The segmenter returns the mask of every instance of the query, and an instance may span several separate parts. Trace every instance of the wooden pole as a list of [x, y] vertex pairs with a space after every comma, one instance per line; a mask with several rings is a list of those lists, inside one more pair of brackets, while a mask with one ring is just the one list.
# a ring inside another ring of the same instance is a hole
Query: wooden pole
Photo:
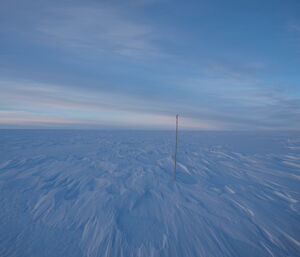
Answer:
[[179, 115], [177, 113], [176, 118], [176, 142], [175, 147], [174, 162], [174, 180], [176, 180], [176, 173], [177, 159], [176, 160], [177, 156], [178, 140], [178, 119]]

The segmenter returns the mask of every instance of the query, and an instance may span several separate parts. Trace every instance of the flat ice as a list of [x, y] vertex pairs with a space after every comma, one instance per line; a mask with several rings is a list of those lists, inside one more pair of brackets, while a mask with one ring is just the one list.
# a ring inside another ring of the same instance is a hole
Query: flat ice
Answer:
[[300, 132], [179, 132], [177, 181], [173, 181], [173, 170], [174, 132], [126, 131], [12, 130], [0, 130], [0, 257], [54, 257], [58, 256], [71, 257], [121, 257], [154, 256], [187, 257], [219, 257], [300, 256]]

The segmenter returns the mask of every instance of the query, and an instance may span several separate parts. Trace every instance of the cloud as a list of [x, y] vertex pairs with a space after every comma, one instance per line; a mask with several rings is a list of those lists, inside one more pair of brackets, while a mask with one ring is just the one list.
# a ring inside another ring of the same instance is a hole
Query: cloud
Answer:
[[165, 56], [154, 42], [161, 36], [154, 28], [149, 25], [135, 20], [131, 13], [115, 5], [101, 4], [90, 4], [88, 5], [80, 5], [55, 7], [50, 7], [46, 12], [44, 17], [39, 16], [39, 20], [36, 24], [36, 35], [42, 39], [45, 44], [52, 44], [57, 46], [80, 51], [84, 50], [91, 51], [95, 54], [102, 54], [108, 52], [128, 56], [138, 57], [139, 56]]
[[[217, 129], [221, 130], [276, 129], [299, 129], [299, 123], [296, 117], [299, 113], [298, 98], [289, 96], [280, 86], [274, 86], [257, 78], [251, 69], [237, 68], [224, 64], [213, 63], [202, 66], [206, 68], [199, 72], [194, 77], [178, 76], [176, 81], [170, 82], [168, 77], [164, 78], [167, 83], [159, 88], [153, 87], [145, 88], [145, 84], [139, 92], [136, 87], [131, 85], [124, 85], [120, 80], [117, 86], [118, 90], [111, 90], [106, 87], [101, 87], [101, 81], [97, 87], [91, 87], [83, 81], [79, 81], [79, 86], [47, 83], [38, 83], [31, 81], [0, 81], [1, 99], [0, 107], [12, 110], [29, 110], [37, 115], [38, 110], [45, 113], [52, 119], [68, 119], [83, 120], [87, 122], [95, 122], [99, 125], [104, 124], [96, 122], [103, 122], [107, 125], [117, 126], [150, 127], [172, 128], [174, 115], [178, 113], [185, 118], [184, 127], [188, 129]], [[60, 114], [53, 117], [53, 113]]]
[[[62, 86], [42, 84], [43, 83], [15, 82], [2, 81], [0, 84], [0, 89], [2, 93], [0, 97], [0, 119], [2, 124], [30, 124], [34, 125], [49, 124], [72, 125], [90, 127], [101, 127], [106, 126], [119, 127], [148, 128], [171, 129], [174, 125], [174, 114], [170, 111], [162, 111], [163, 107], [157, 108], [153, 107], [154, 102], [149, 102], [129, 96], [105, 93], [97, 91], [86, 91], [82, 89], [71, 90]], [[185, 129], [219, 129], [218, 122], [199, 120], [192, 117], [185, 117], [182, 126]]]
[[22, 124], [26, 123], [33, 124], [37, 123], [40, 124], [46, 123], [44, 124], [89, 124], [89, 122], [85, 122], [81, 121], [59, 119], [51, 119], [47, 118], [43, 119], [31, 118], [0, 118], [0, 123], [9, 124]]
[[[173, 120], [176, 113], [180, 114], [183, 119], [183, 128], [190, 129], [237, 130], [262, 129], [299, 129], [299, 121], [295, 118], [299, 116], [299, 97], [290, 95], [283, 90], [284, 86], [276, 86], [257, 78], [252, 68], [247, 69], [247, 64], [243, 67], [237, 67], [223, 63], [210, 62], [201, 66], [198, 72], [162, 76], [150, 83], [142, 84], [148, 81], [142, 80], [140, 84], [130, 78], [129, 82], [121, 79], [114, 85], [99, 81], [96, 86], [91, 86], [88, 80], [84, 79], [78, 80], [76, 84], [68, 83], [35, 82], [35, 80], [14, 80], [0, 81], [0, 110], [30, 111], [32, 120], [41, 118], [84, 121], [89, 126], [111, 126], [144, 128], [173, 128]], [[14, 117], [23, 119], [24, 115], [19, 115]], [[39, 116], [43, 112], [47, 116]]]
[[[35, 120], [61, 120], [82, 121], [92, 126], [112, 125], [116, 126], [155, 127], [173, 127], [174, 114], [179, 113], [186, 128], [219, 129], [299, 128], [299, 123], [295, 117], [299, 114], [298, 96], [292, 96], [293, 85], [283, 84], [279, 87], [286, 88], [290, 92], [280, 91], [273, 85], [276, 78], [268, 61], [242, 54], [241, 48], [237, 47], [238, 56], [232, 56], [232, 50], [226, 42], [219, 50], [225, 53], [221, 56], [204, 39], [200, 45], [200, 37], [205, 36], [205, 31], [194, 27], [189, 21], [189, 15], [183, 15], [187, 22], [168, 21], [163, 28], [166, 17], [162, 17], [161, 10], [150, 5], [161, 4], [160, 0], [99, 1], [35, 1], [29, 0], [16, 6], [17, 1], [4, 6], [6, 11], [0, 10], [4, 23], [0, 24], [1, 30], [8, 39], [3, 45], [7, 53], [1, 56], [0, 106], [2, 119], [7, 118]], [[294, 34], [299, 32], [299, 27], [295, 23], [290, 27]], [[282, 70], [282, 81], [287, 77]], [[178, 27], [170, 28], [176, 24], [182, 24]], [[157, 20], [151, 20], [153, 13]], [[172, 38], [169, 45], [167, 37]], [[169, 18], [176, 17], [174, 13]], [[164, 8], [169, 6], [155, 6]], [[170, 57], [169, 52], [175, 54]], [[148, 7], [150, 12], [145, 12]]]

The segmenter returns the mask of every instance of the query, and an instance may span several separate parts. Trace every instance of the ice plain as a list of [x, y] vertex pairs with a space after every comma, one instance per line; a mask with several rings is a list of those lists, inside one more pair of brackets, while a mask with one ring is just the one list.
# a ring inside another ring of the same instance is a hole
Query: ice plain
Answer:
[[175, 133], [168, 131], [129, 131], [47, 130], [0, 130], [0, 257], [32, 257], [55, 256], [122, 257], [150, 256], [193, 257], [197, 256], [210, 257], [228, 256], [232, 257], [287, 256], [300, 257], [300, 132], [196, 132], [180, 131], [179, 138], [177, 181], [173, 181], [173, 157]]

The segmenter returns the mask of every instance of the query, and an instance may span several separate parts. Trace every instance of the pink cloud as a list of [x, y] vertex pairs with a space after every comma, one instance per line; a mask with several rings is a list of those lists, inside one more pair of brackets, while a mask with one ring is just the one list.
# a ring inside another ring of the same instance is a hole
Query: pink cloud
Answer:
[[96, 124], [96, 123], [88, 121], [71, 120], [61, 119], [46, 119], [38, 118], [40, 119], [30, 118], [0, 118], [0, 123], [5, 124], [15, 124], [32, 123], [53, 124]]

